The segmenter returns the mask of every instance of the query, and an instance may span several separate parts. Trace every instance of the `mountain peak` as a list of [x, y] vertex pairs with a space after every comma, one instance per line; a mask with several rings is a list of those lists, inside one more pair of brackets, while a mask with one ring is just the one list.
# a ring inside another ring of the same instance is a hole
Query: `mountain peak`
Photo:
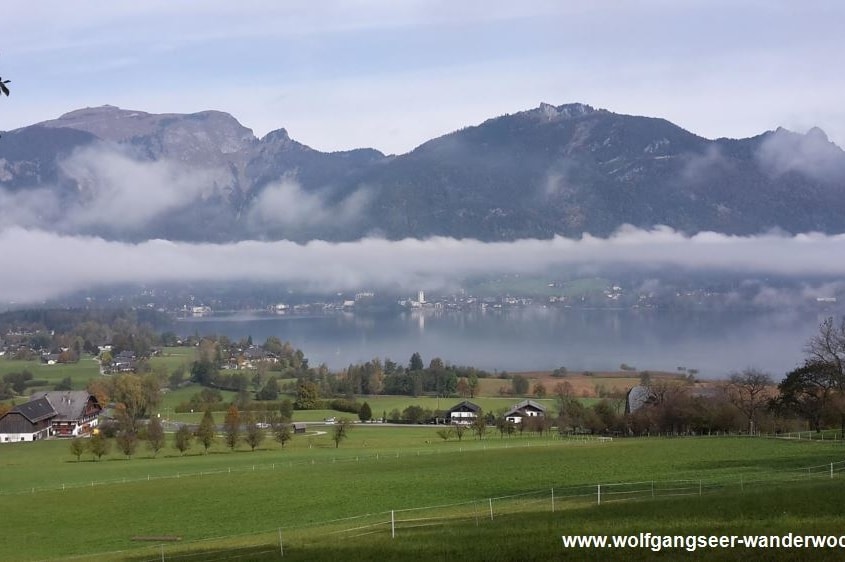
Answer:
[[522, 112], [522, 114], [542, 121], [551, 122], [585, 116], [602, 110], [597, 110], [589, 105], [578, 103], [573, 103], [556, 106], [543, 102], [536, 108]]

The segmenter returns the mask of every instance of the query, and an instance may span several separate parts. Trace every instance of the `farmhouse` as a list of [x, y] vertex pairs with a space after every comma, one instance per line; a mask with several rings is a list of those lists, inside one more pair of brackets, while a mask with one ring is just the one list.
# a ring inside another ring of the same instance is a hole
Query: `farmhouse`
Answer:
[[97, 424], [97, 417], [102, 409], [95, 397], [84, 391], [53, 391], [34, 398], [28, 402], [15, 407], [0, 418], [0, 443], [24, 441], [33, 441], [53, 436], [71, 437], [89, 433]]
[[545, 406], [532, 400], [528, 399], [521, 402], [513, 406], [509, 411], [504, 414], [505, 419], [515, 424], [518, 424], [522, 422], [523, 418], [534, 417], [545, 417], [546, 410]]
[[14, 407], [0, 418], [0, 443], [24, 441], [33, 441], [47, 438], [52, 434], [51, 427], [51, 420], [56, 416], [56, 412], [49, 400], [43, 397]]
[[465, 400], [449, 409], [447, 412], [447, 418], [451, 424], [469, 425], [473, 423], [481, 411], [481, 408], [475, 404]]
[[44, 394], [53, 406], [57, 414], [52, 420], [52, 434], [62, 437], [73, 437], [88, 433], [97, 425], [98, 417], [103, 409], [95, 397], [86, 391], [51, 391]]

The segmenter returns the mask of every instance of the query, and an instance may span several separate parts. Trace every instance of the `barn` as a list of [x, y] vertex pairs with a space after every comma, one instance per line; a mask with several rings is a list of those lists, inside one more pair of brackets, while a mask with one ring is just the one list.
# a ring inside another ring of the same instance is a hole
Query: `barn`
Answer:
[[14, 407], [0, 418], [0, 443], [28, 441], [34, 441], [52, 436], [52, 427], [51, 423], [57, 414], [50, 401], [46, 397], [42, 397]]
[[51, 391], [33, 397], [29, 402], [16, 406], [0, 418], [0, 443], [38, 440], [52, 436], [73, 437], [89, 433], [97, 424], [102, 408], [94, 396], [85, 391]]

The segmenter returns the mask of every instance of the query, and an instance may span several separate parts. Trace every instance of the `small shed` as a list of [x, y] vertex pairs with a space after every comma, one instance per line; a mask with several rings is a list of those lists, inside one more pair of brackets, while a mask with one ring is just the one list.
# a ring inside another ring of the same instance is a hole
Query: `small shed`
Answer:
[[294, 434], [302, 434], [306, 433], [307, 426], [306, 423], [302, 422], [296, 422], [292, 424], [294, 432]]

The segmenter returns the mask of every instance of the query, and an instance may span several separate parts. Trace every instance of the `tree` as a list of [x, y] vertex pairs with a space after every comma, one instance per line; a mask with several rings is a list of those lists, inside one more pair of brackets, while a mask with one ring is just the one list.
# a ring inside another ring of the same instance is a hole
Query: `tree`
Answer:
[[275, 377], [271, 377], [265, 384], [261, 391], [257, 393], [256, 398], [258, 400], [277, 400], [279, 393], [279, 389], [277, 380]]
[[480, 411], [477, 416], [471, 425], [472, 431], [477, 435], [479, 439], [483, 439], [483, 437], [487, 430], [487, 426], [485, 418]]
[[319, 396], [317, 385], [314, 382], [303, 380], [299, 382], [297, 389], [297, 395], [294, 407], [299, 410], [317, 409]]
[[279, 412], [283, 420], [288, 422], [292, 419], [293, 411], [293, 405], [290, 399], [285, 398], [281, 403], [279, 408]]
[[273, 437], [284, 448], [285, 444], [292, 439], [292, 432], [288, 420], [280, 419], [276, 419], [272, 425]]
[[412, 405], [405, 408], [402, 413], [402, 419], [409, 423], [414, 424], [419, 424], [424, 422], [426, 415], [425, 410], [420, 406], [416, 405]]
[[748, 368], [741, 372], [732, 374], [726, 387], [726, 391], [730, 401], [744, 414], [748, 421], [750, 434], [755, 433], [755, 424], [758, 412], [766, 405], [770, 388], [774, 385], [770, 375], [752, 368]]
[[347, 438], [348, 434], [351, 429], [351, 422], [345, 418], [340, 418], [337, 422], [333, 427], [332, 439], [335, 443], [338, 449], [340, 442]]
[[[845, 389], [845, 315], [837, 327], [832, 316], [825, 319], [820, 326], [819, 333], [811, 338], [805, 347], [809, 362], [822, 367], [835, 382], [836, 392], [834, 403], [841, 403]], [[840, 409], [839, 415], [841, 427], [845, 430], [845, 409]]]
[[253, 452], [263, 441], [266, 435], [264, 429], [258, 425], [252, 412], [248, 412], [245, 421], [245, 440]]
[[110, 448], [110, 443], [101, 432], [95, 432], [89, 440], [88, 445], [88, 449], [98, 461], [103, 455], [107, 454]]
[[86, 446], [85, 442], [82, 438], [78, 437], [73, 437], [70, 442], [70, 450], [71, 454], [75, 456], [79, 463], [81, 455], [85, 452]]
[[165, 442], [165, 436], [164, 429], [158, 416], [152, 416], [146, 427], [146, 439], [148, 447], [153, 452], [154, 458], [158, 453], [164, 446]]
[[831, 364], [807, 361], [804, 365], [790, 372], [778, 386], [780, 395], [775, 404], [802, 417], [808, 421], [813, 429], [820, 431], [823, 417], [832, 407], [836, 403], [834, 399], [839, 386], [837, 374]]
[[453, 426], [454, 433], [460, 442], [461, 441], [463, 435], [467, 429], [467, 425], [460, 424], [456, 424]]
[[420, 371], [424, 369], [424, 364], [420, 354], [418, 352], [414, 352], [411, 357], [409, 363], [409, 371]]
[[210, 409], [206, 409], [196, 433], [197, 440], [203, 445], [206, 455], [208, 450], [213, 443], [216, 435], [216, 430], [213, 418]]
[[180, 453], [182, 456], [191, 447], [192, 435], [190, 428], [186, 425], [181, 425], [174, 435], [174, 446]]
[[837, 378], [840, 389], [845, 388], [845, 315], [839, 326], [835, 325], [833, 317], [829, 317], [822, 322], [819, 329], [819, 333], [812, 337], [805, 346], [805, 351], [809, 361], [815, 364], [825, 364]]
[[72, 379], [69, 376], [64, 378], [58, 383], [54, 387], [54, 391], [69, 391], [73, 389]]
[[466, 378], [462, 377], [458, 380], [456, 389], [459, 396], [464, 397], [469, 397], [471, 393], [469, 384]]
[[450, 428], [443, 428], [445, 429], [441, 429], [436, 432], [439, 437], [445, 441], [447, 441], [454, 435], [454, 431]]
[[512, 381], [512, 388], [515, 395], [524, 395], [529, 391], [530, 382], [527, 378], [521, 375], [514, 375]]
[[470, 398], [474, 398], [478, 391], [479, 387], [479, 378], [474, 372], [469, 375], [468, 380], [468, 385], [470, 394]]
[[546, 396], [547, 392], [545, 385], [539, 381], [535, 383], [533, 390], [533, 394], [538, 398], [543, 398]]
[[121, 430], [117, 436], [116, 441], [120, 450], [130, 459], [137, 449], [138, 443], [137, 435], [134, 431], [128, 430]]
[[359, 419], [363, 422], [369, 422], [372, 418], [372, 412], [371, 408], [367, 402], [364, 402], [360, 408], [359, 413]]
[[230, 449], [234, 450], [240, 439], [241, 430], [240, 423], [240, 414], [238, 408], [233, 403], [229, 408], [224, 419], [223, 427], [224, 439], [227, 445]]

